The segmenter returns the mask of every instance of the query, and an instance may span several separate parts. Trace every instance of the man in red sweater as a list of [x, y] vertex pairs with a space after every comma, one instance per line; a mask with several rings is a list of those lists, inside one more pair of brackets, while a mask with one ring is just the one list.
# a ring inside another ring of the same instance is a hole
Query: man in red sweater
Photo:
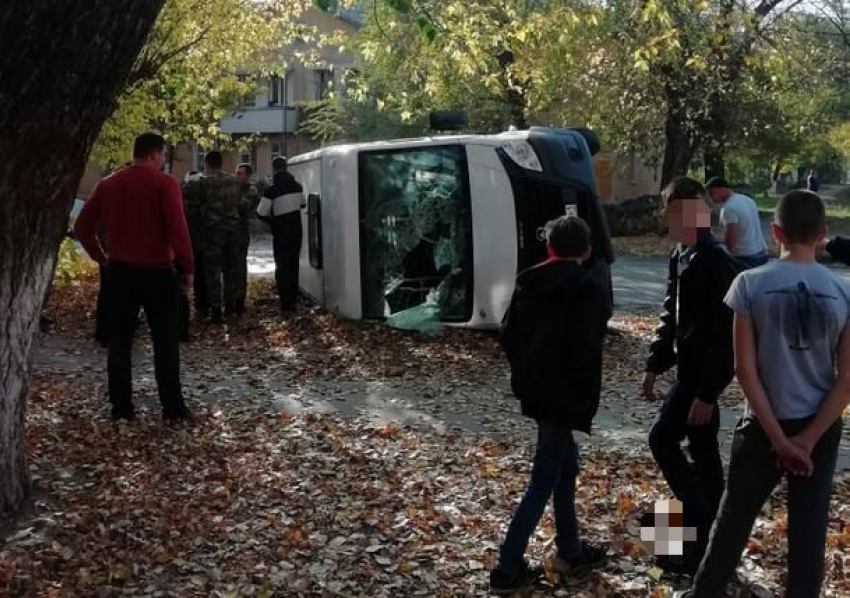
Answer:
[[[175, 260], [181, 269], [184, 289], [191, 287], [194, 263], [180, 187], [175, 179], [161, 171], [165, 161], [165, 140], [157, 133], [144, 133], [135, 139], [133, 164], [100, 181], [78, 217], [75, 227], [76, 236], [93, 259], [109, 269], [110, 285], [109, 314], [111, 331], [108, 360], [109, 395], [113, 420], [133, 418], [131, 358], [136, 317], [140, 306], [144, 308], [153, 339], [156, 378], [164, 419], [177, 420], [190, 418], [182, 394], [179, 370], [178, 314], [179, 281], [174, 268]], [[107, 253], [97, 237], [98, 229], [102, 229]]]

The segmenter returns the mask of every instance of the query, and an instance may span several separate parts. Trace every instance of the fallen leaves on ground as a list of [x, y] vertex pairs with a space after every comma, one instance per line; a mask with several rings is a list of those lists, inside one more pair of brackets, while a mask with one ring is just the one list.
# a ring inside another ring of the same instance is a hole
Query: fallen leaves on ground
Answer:
[[[504, 397], [505, 369], [494, 336], [455, 331], [435, 340], [306, 312], [283, 323], [260, 303], [249, 316], [223, 329], [198, 327], [195, 340], [184, 352], [184, 371], [204, 367], [207, 377], [191, 389], [199, 422], [190, 426], [168, 426], [160, 421], [152, 379], [137, 381], [139, 416], [131, 425], [108, 422], [100, 372], [71, 360], [37, 371], [32, 381], [26, 430], [36, 500], [33, 514], [22, 520], [0, 551], [0, 595], [28, 596], [486, 596], [487, 572], [494, 564], [499, 543], [528, 476], [532, 446], [527, 434], [443, 432], [356, 417], [281, 412], [255, 387], [276, 368], [289, 368], [295, 384], [315, 376], [342, 382], [356, 378], [407, 377], [424, 387], [443, 376], [478, 378], [482, 400], [501, 404], [501, 418], [522, 421], [510, 399]], [[639, 517], [668, 492], [642, 438], [629, 442], [585, 445], [576, 501], [584, 534], [593, 541], [609, 543], [611, 559], [605, 567], [584, 580], [550, 579], [540, 595], [658, 597], [681, 582], [659, 572], [639, 539]], [[634, 402], [634, 392], [654, 320], [650, 315], [618, 315], [612, 324], [619, 333], [606, 341], [606, 395], [602, 402], [634, 408], [643, 426], [657, 405]], [[780, 490], [758, 522], [740, 570], [770, 593], [778, 593], [783, 584], [787, 519]], [[828, 540], [827, 596], [846, 596], [850, 590], [850, 483], [836, 484]], [[92, 286], [82, 282], [71, 294], [56, 294], [55, 334], [78, 348], [80, 360], [103, 360], [90, 341]], [[531, 557], [542, 562], [553, 550], [554, 523], [548, 514], [531, 542]], [[230, 381], [228, 401], [212, 400], [216, 386]]]

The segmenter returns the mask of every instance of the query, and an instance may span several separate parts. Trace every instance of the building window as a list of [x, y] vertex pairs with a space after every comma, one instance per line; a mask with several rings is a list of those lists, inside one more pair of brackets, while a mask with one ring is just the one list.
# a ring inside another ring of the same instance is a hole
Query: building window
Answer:
[[285, 98], [285, 104], [287, 107], [292, 106], [295, 102], [295, 80], [294, 71], [290, 69], [286, 74], [283, 80], [283, 95]]
[[280, 104], [283, 96], [282, 90], [283, 84], [283, 80], [279, 77], [273, 76], [269, 79], [268, 96], [268, 102], [269, 106], [276, 106]]
[[331, 87], [333, 78], [332, 71], [325, 69], [317, 69], [313, 71], [313, 96], [311, 100], [316, 101], [321, 100], [326, 98]]
[[206, 154], [206, 150], [199, 144], [195, 144], [194, 151], [193, 170], [200, 172], [204, 171], [204, 162]]
[[250, 164], [252, 168], [256, 169], [257, 161], [257, 148], [253, 146], [241, 152], [240, 153], [240, 164], [245, 163]]
[[[256, 106], [256, 90], [254, 85], [247, 95], [242, 98], [240, 104], [242, 108], [248, 108]], [[249, 81], [249, 77], [246, 75], [238, 75], [238, 80], [243, 83]]]

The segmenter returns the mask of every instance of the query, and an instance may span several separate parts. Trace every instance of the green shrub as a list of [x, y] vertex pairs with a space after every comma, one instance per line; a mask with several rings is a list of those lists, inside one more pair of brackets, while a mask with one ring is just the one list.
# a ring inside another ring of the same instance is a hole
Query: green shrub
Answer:
[[54, 278], [54, 284], [60, 286], [70, 284], [80, 279], [94, 275], [97, 271], [97, 264], [90, 259], [76, 241], [67, 237], [62, 242], [57, 259]]

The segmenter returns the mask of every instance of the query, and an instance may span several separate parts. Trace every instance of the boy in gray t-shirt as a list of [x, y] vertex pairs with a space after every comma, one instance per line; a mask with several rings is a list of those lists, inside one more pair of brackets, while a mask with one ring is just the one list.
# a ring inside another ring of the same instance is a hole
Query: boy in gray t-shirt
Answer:
[[825, 235], [824, 205], [819, 196], [809, 191], [791, 191], [780, 200], [773, 233], [783, 247], [781, 260], [738, 275], [725, 300], [735, 313], [734, 326], [736, 372], [747, 399], [747, 411], [735, 430], [728, 481], [706, 553], [690, 590], [681, 595], [696, 598], [721, 596], [734, 572], [759, 511], [783, 476], [788, 473], [788, 573], [786, 595], [795, 598], [818, 598], [822, 584], [829, 503], [842, 429], [841, 414], [850, 401], [850, 335], [847, 331], [850, 289], [815, 260], [817, 244]]

